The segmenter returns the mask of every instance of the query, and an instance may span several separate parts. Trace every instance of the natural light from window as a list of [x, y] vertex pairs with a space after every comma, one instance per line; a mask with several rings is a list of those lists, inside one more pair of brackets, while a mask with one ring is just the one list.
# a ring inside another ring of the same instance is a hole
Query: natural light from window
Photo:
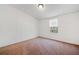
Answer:
[[49, 20], [49, 22], [50, 32], [57, 33], [58, 31], [58, 19], [56, 18], [54, 19]]

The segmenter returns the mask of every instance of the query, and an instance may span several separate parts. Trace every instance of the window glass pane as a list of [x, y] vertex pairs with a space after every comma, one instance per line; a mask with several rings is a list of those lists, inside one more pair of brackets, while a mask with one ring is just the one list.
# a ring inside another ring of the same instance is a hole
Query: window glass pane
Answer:
[[50, 32], [57, 33], [58, 31], [58, 19], [57, 18], [55, 19], [49, 20], [49, 22]]

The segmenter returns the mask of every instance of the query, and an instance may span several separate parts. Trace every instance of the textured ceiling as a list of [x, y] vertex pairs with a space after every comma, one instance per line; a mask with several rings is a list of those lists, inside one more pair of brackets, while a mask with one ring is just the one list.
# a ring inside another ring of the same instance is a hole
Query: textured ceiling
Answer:
[[45, 4], [45, 8], [43, 9], [38, 9], [36, 4], [13, 4], [15, 5], [11, 5], [11, 6], [16, 8], [32, 16], [37, 19], [43, 19], [55, 16], [60, 15], [65, 13], [74, 12], [79, 10], [79, 4]]

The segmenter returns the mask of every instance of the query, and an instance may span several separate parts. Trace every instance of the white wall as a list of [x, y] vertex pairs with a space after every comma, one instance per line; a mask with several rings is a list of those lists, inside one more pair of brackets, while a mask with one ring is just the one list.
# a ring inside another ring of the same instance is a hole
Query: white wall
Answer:
[[[46, 19], [40, 20], [40, 36], [42, 36], [50, 38], [57, 40], [66, 42], [74, 44], [78, 44], [79, 46], [79, 12], [75, 12], [77, 13], [73, 13], [65, 15], [63, 15], [55, 18], [58, 18], [59, 32], [60, 33], [51, 33], [50, 31], [49, 24], [49, 20], [51, 19], [48, 19], [44, 20]], [[52, 19], [53, 19], [53, 18], [52, 17]]]
[[37, 28], [38, 22], [37, 24], [38, 21], [31, 16], [28, 15], [18, 10], [7, 5], [0, 5], [0, 47], [6, 46], [14, 43], [29, 39], [37, 36], [38, 32], [37, 33]]

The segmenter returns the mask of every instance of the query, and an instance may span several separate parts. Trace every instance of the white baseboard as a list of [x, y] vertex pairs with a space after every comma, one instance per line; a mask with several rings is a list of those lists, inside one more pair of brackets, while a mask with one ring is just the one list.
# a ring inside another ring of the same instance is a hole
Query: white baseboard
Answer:
[[57, 41], [64, 42], [65, 43], [72, 44], [79, 45], [79, 42], [76, 42], [64, 40], [60, 40], [47, 36], [40, 35], [40, 37], [42, 37], [50, 39]]
[[31, 36], [33, 37], [29, 37], [25, 39], [21, 39], [16, 41], [16, 42], [7, 43], [7, 44], [0, 45], [0, 48], [8, 46], [14, 44], [21, 42], [28, 40], [29, 40], [39, 37], [37, 36]]

